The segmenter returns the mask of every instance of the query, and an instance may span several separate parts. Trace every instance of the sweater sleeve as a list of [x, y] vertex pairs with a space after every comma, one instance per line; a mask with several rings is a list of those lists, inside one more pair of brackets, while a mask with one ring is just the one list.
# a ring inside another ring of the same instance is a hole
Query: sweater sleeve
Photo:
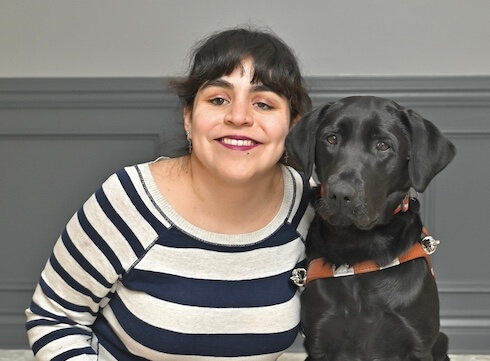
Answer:
[[91, 326], [94, 322], [100, 309], [107, 304], [127, 266], [135, 261], [134, 253], [115, 222], [124, 223], [121, 215], [112, 207], [115, 202], [123, 209], [127, 206], [117, 192], [118, 185], [117, 176], [112, 176], [84, 205], [70, 220], [55, 245], [52, 253], [42, 273], [30, 306], [26, 311], [27, 321], [26, 325], [29, 342], [37, 360], [97, 360], [96, 350], [91, 346], [93, 339]]

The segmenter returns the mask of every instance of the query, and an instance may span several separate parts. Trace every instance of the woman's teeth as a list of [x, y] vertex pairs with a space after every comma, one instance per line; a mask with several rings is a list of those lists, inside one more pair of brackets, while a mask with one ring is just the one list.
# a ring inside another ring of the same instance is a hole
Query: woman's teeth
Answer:
[[223, 138], [221, 139], [222, 143], [231, 145], [236, 146], [251, 146], [255, 144], [255, 142], [251, 140], [247, 139], [241, 140], [243, 139], [235, 139], [227, 138]]

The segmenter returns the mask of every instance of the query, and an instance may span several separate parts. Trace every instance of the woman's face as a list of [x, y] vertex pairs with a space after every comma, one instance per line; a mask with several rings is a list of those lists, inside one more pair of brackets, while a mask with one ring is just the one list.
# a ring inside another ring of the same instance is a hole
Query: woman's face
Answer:
[[213, 175], [230, 182], [244, 182], [256, 179], [272, 171], [284, 152], [284, 141], [290, 126], [290, 117], [289, 102], [283, 97], [267, 88], [260, 83], [252, 84], [253, 72], [253, 64], [251, 59], [245, 59], [242, 63], [243, 68], [239, 67], [230, 74], [208, 82], [201, 87], [196, 95], [192, 112], [188, 108], [184, 112], [184, 121], [186, 130], [190, 133], [193, 148], [191, 158], [195, 165], [199, 166], [208, 171]]

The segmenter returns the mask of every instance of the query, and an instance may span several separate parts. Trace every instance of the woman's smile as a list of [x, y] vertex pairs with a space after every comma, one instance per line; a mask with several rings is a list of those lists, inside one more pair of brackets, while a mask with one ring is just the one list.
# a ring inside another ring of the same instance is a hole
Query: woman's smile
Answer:
[[227, 136], [218, 139], [216, 140], [226, 147], [230, 149], [237, 150], [246, 151], [254, 148], [259, 145], [261, 144], [249, 138], [241, 136]]

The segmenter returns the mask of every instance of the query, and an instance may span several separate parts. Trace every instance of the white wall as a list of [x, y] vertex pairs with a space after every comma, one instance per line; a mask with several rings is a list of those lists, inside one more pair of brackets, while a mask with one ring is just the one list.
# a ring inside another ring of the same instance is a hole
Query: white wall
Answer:
[[490, 75], [490, 1], [484, 0], [251, 0], [244, 1], [224, 0], [8, 0], [0, 0], [0, 77], [148, 77], [176, 75], [185, 71], [187, 53], [192, 44], [204, 35], [221, 28], [247, 23], [270, 27], [297, 51], [306, 76], [344, 75]]

